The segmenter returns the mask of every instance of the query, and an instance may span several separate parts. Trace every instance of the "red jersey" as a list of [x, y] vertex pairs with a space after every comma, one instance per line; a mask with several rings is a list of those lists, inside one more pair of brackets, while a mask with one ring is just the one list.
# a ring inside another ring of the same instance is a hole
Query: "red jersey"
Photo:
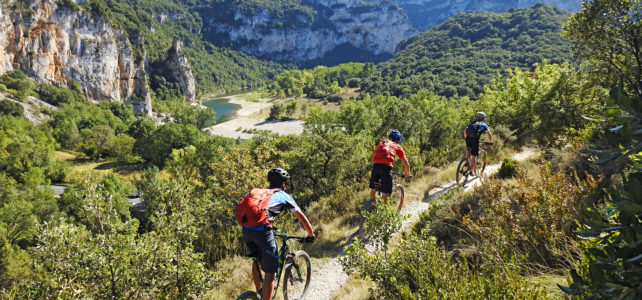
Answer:
[[[405, 153], [402, 147], [397, 143], [393, 142], [389, 140], [385, 140], [378, 143], [373, 152], [373, 158], [372, 160], [373, 164], [385, 164], [391, 167], [394, 167], [394, 163], [395, 155], [401, 158], [405, 158]], [[386, 148], [386, 152], [382, 152], [382, 148]]]

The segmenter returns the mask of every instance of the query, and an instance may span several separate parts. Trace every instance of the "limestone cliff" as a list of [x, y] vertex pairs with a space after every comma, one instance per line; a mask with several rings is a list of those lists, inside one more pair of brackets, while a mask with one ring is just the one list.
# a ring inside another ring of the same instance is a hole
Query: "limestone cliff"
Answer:
[[181, 52], [182, 42], [178, 39], [174, 39], [172, 48], [168, 51], [166, 65], [169, 74], [168, 75], [179, 84], [181, 91], [188, 102], [193, 103], [195, 102], [195, 81], [193, 76], [192, 69], [186, 57]]
[[[60, 82], [65, 83], [70, 80], [75, 80], [80, 84], [87, 98], [93, 101], [121, 101], [132, 104], [136, 112], [144, 114], [151, 114], [151, 100], [144, 63], [145, 56], [142, 45], [142, 38], [128, 39], [123, 31], [112, 28], [106, 20], [77, 5], [71, 7], [58, 4], [64, 1], [46, 0], [41, 1], [33, 0], [20, 1], [4, 0], [0, 2], [0, 74], [16, 69], [20, 69], [39, 82]], [[136, 52], [130, 41], [137, 40]], [[87, 5], [87, 1], [80, 0], [76, 4]]]
[[300, 8], [292, 9], [288, 7], [280, 8], [253, 7], [244, 9], [231, 4], [227, 7], [215, 7], [201, 12], [207, 21], [205, 31], [205, 35], [215, 42], [228, 41], [230, 45], [252, 55], [269, 58], [280, 61], [290, 61], [299, 62], [317, 59], [341, 45], [348, 45], [357, 49], [367, 51], [375, 55], [385, 54], [392, 55], [398, 43], [416, 33], [404, 13], [394, 4], [386, 0], [370, 2], [355, 0], [312, 0], [302, 2]]
[[576, 12], [580, 10], [582, 0], [497, 0], [493, 1], [489, 0], [391, 0], [402, 8], [408, 15], [413, 25], [419, 30], [423, 31], [433, 26], [440, 24], [449, 18], [461, 12], [472, 11], [483, 11], [504, 12], [514, 8], [523, 8], [530, 7], [538, 3], [546, 4], [567, 10], [571, 12]]

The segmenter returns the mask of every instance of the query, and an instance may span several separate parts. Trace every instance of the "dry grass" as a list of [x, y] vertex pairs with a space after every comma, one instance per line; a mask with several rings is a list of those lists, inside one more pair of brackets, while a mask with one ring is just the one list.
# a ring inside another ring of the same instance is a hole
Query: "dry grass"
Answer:
[[370, 290], [375, 287], [375, 283], [367, 279], [363, 279], [351, 277], [347, 282], [341, 289], [337, 291], [333, 294], [332, 299], [337, 300], [362, 300], [373, 299]]
[[243, 292], [249, 290], [254, 290], [254, 286], [252, 282], [251, 273], [251, 260], [239, 256], [235, 256], [221, 261], [217, 264], [216, 269], [223, 273], [223, 281], [215, 284], [213, 289], [206, 295], [205, 299], [212, 299], [221, 300], [234, 299]]

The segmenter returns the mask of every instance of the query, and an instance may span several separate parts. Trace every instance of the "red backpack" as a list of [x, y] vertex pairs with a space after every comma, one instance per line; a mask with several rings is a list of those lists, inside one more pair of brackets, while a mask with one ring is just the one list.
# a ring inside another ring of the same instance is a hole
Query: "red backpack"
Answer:
[[266, 224], [267, 222], [267, 209], [271, 196], [280, 189], [253, 188], [240, 202], [236, 208], [236, 219], [240, 225], [248, 227], [253, 227]]
[[375, 153], [375, 159], [378, 158], [383, 158], [385, 159], [394, 158], [396, 151], [392, 146], [394, 142], [388, 139], [386, 139], [377, 144], [377, 145], [374, 151]]

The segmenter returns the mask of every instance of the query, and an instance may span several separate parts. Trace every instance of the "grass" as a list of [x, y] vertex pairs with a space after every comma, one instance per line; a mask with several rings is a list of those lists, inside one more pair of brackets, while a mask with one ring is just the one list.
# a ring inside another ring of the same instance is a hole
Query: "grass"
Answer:
[[[134, 164], [122, 162], [118, 162], [107, 160], [93, 160], [85, 158], [84, 154], [67, 151], [55, 151], [54, 156], [55, 160], [68, 162], [71, 166], [72, 171], [69, 176], [82, 176], [83, 173], [90, 172], [95, 172], [101, 175], [116, 174], [125, 182], [131, 184], [135, 178], [145, 166], [142, 164]], [[170, 177], [165, 170], [161, 172], [161, 176]]]
[[341, 289], [337, 291], [333, 294], [332, 299], [337, 300], [366, 300], [372, 298], [370, 290], [375, 287], [375, 283], [369, 280], [352, 277], [346, 283]]

